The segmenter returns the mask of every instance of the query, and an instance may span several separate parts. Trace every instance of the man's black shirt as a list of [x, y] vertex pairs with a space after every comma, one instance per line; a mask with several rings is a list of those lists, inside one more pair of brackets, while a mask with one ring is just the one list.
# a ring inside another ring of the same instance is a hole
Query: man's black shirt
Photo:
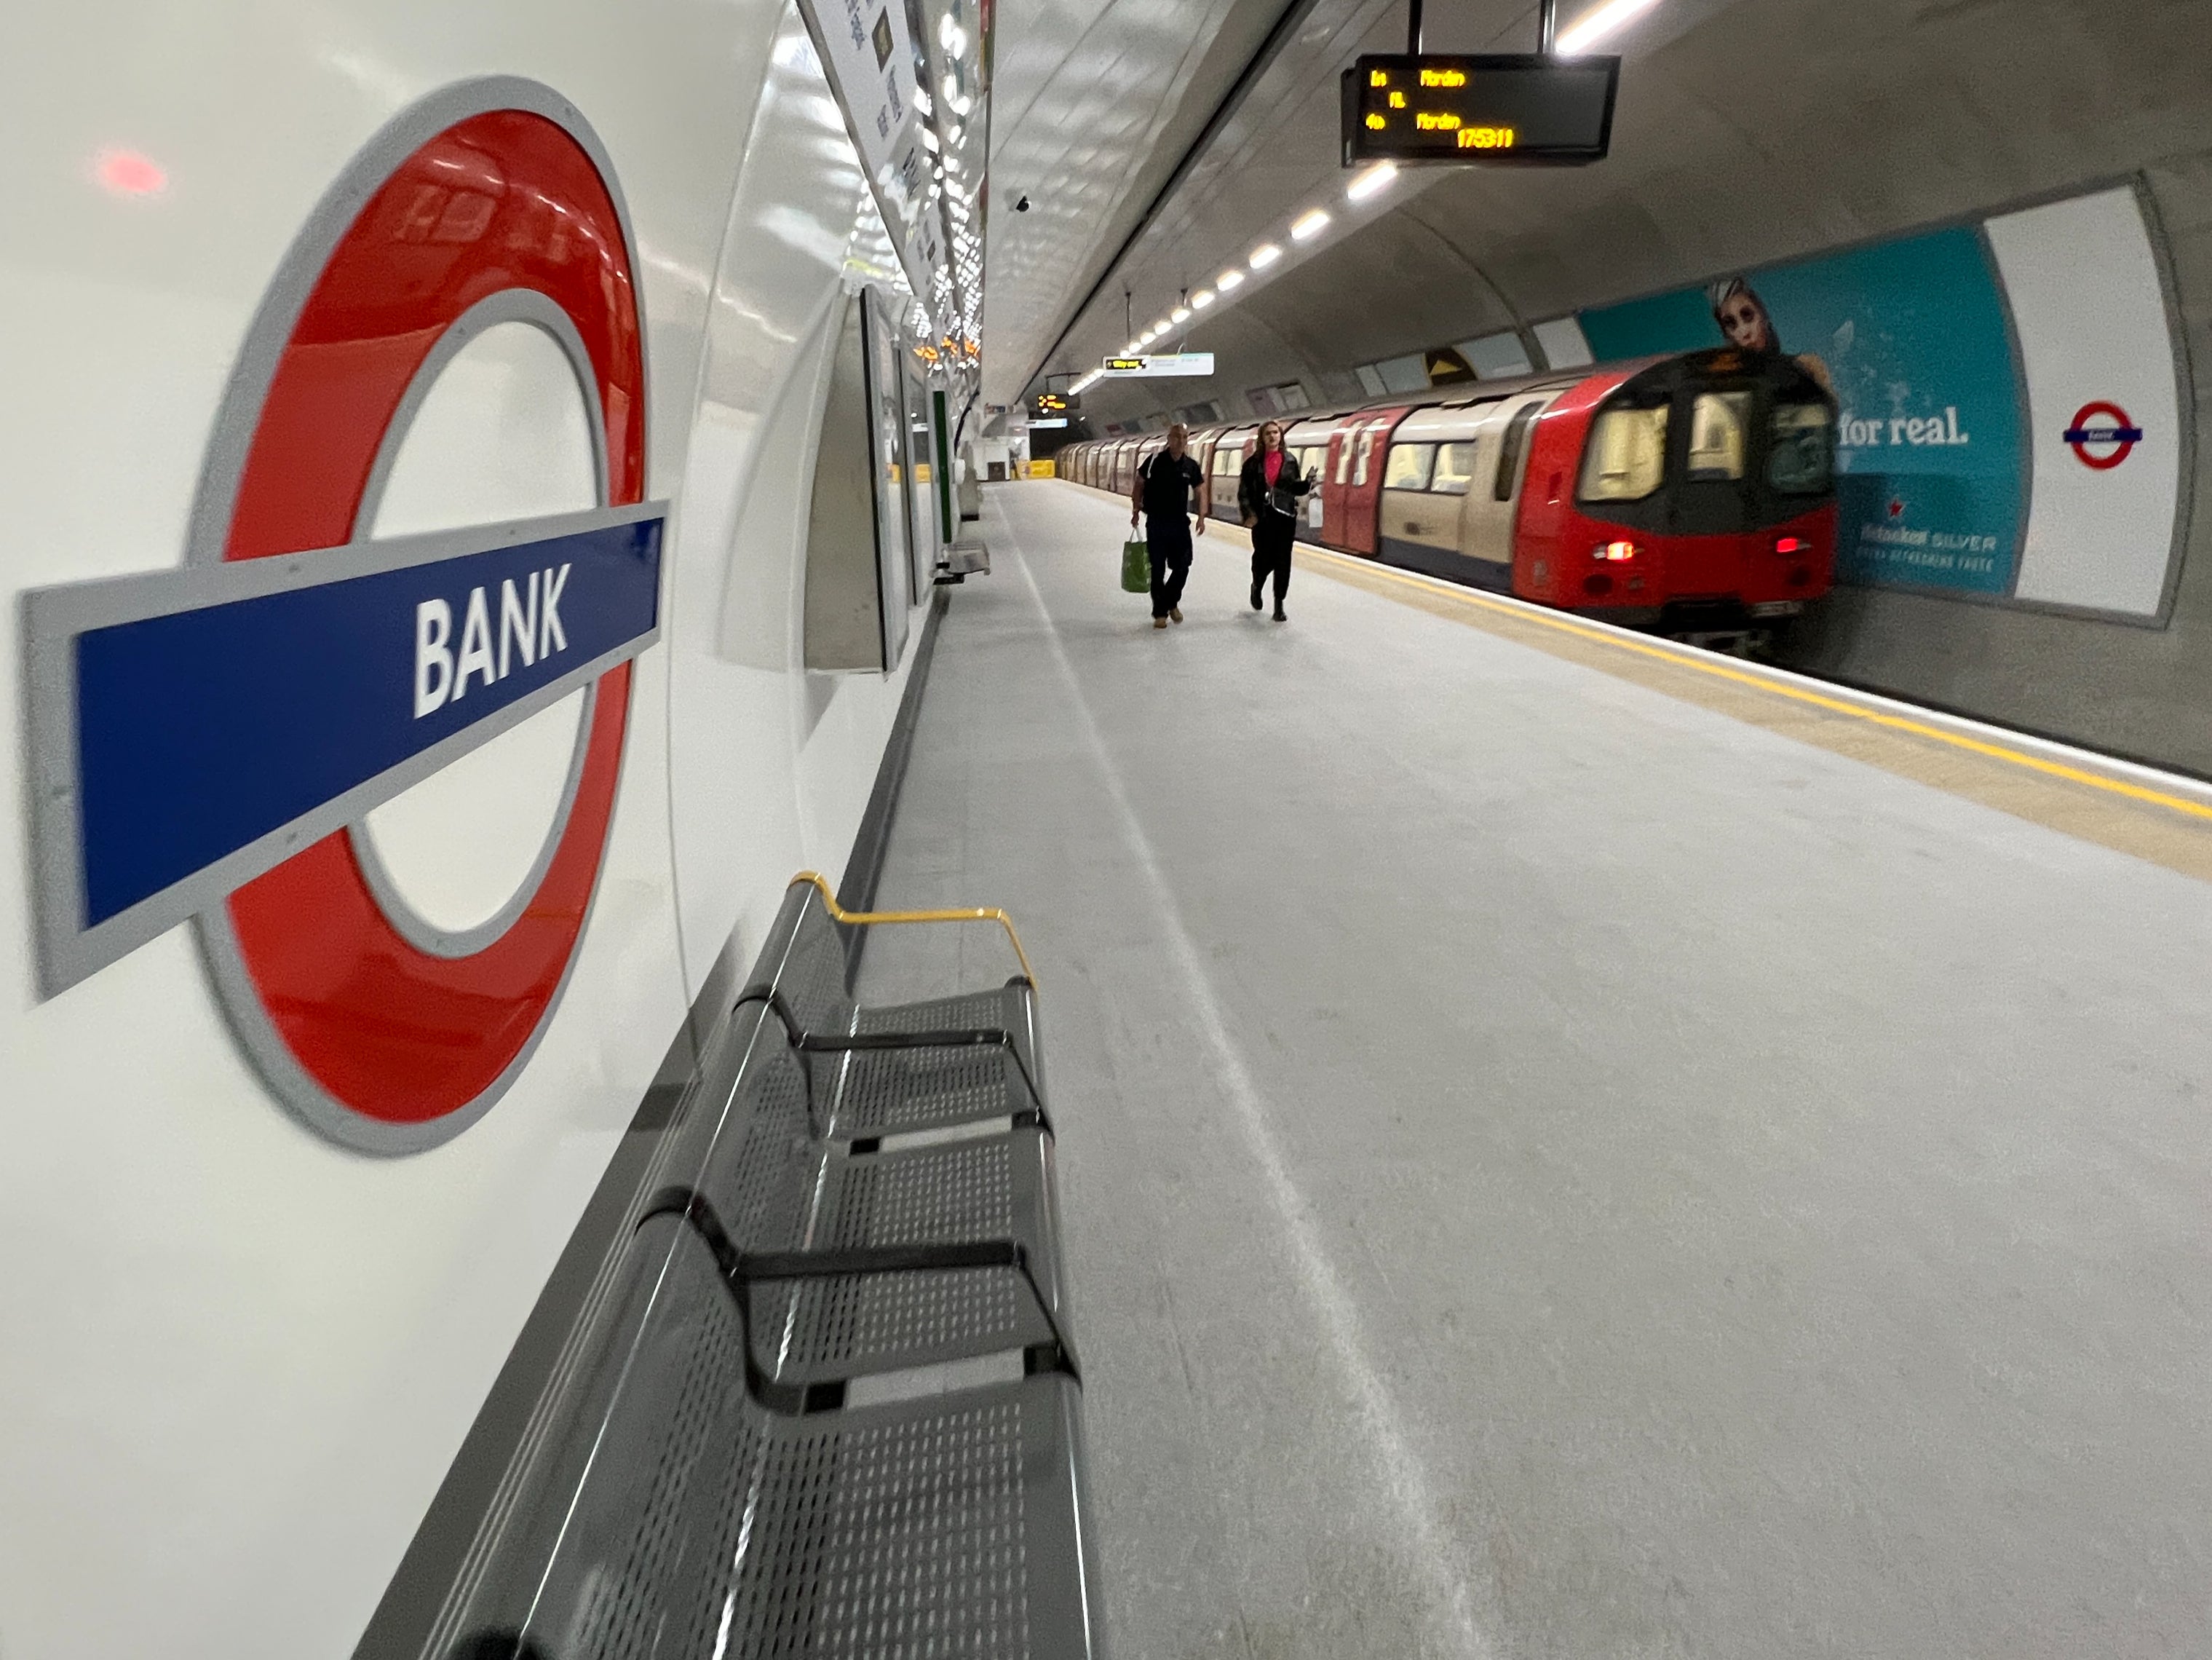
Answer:
[[1205, 478], [1194, 458], [1187, 453], [1178, 459], [1163, 449], [1140, 469], [1143, 483], [1143, 507], [1147, 517], [1182, 518], [1192, 511], [1192, 494], [1201, 487]]

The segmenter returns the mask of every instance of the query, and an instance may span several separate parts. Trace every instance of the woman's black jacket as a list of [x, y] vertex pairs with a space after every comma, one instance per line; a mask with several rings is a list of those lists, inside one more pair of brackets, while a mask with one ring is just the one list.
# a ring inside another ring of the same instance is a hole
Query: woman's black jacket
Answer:
[[[1264, 470], [1264, 454], [1257, 451], [1243, 464], [1238, 490], [1239, 520], [1256, 523], [1267, 511], [1283, 512], [1287, 516], [1296, 516], [1293, 511], [1272, 502]], [[1285, 448], [1273, 496], [1279, 502], [1307, 493], [1315, 482], [1301, 474], [1294, 454]]]

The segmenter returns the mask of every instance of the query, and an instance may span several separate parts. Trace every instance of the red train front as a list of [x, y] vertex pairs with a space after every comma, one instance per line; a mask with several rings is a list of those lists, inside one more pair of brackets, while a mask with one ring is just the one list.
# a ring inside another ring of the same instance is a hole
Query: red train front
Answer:
[[1757, 631], [1798, 611], [1832, 587], [1836, 530], [1833, 403], [1821, 386], [1790, 358], [1722, 350], [1665, 360], [1628, 374], [1591, 377], [1557, 399], [1538, 420], [1528, 471], [1537, 489], [1525, 488], [1514, 536], [1512, 591], [1524, 598], [1690, 637]]

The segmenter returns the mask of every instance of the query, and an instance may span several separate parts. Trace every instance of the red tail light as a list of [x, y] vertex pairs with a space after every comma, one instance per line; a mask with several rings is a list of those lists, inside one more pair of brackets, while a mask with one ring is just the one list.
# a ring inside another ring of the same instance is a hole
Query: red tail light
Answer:
[[1777, 538], [1774, 544], [1774, 550], [1777, 555], [1784, 556], [1800, 556], [1809, 555], [1813, 550], [1813, 544], [1808, 539], [1793, 536], [1784, 536]]

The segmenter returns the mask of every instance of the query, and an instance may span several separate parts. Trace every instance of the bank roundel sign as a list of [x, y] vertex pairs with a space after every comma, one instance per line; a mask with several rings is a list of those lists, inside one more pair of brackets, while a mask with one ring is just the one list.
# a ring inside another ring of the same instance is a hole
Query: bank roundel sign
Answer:
[[[228, 1016], [258, 1069], [283, 1103], [322, 1133], [366, 1152], [410, 1152], [456, 1134], [494, 1104], [526, 1063], [572, 969], [605, 855], [619, 783], [635, 656], [657, 638], [664, 507], [643, 502], [647, 398], [633, 244], [611, 164], [579, 112], [542, 85], [502, 77], [455, 85], [410, 108], [380, 131], [324, 198], [283, 262], [249, 330], [213, 427], [181, 568], [32, 593], [25, 605], [41, 990], [52, 996], [181, 921], [192, 919]], [[426, 535], [373, 539], [368, 533], [402, 438], [439, 372], [483, 330], [508, 321], [536, 325], [565, 353], [592, 415], [599, 505], [583, 513]], [[412, 909], [384, 871], [362, 823], [368, 811], [580, 689], [585, 703], [558, 816], [520, 890], [501, 913], [463, 934], [442, 931]]]
[[2116, 403], [2100, 400], [2083, 404], [2062, 436], [2084, 465], [2099, 471], [2114, 469], [2125, 461], [2145, 434]]

